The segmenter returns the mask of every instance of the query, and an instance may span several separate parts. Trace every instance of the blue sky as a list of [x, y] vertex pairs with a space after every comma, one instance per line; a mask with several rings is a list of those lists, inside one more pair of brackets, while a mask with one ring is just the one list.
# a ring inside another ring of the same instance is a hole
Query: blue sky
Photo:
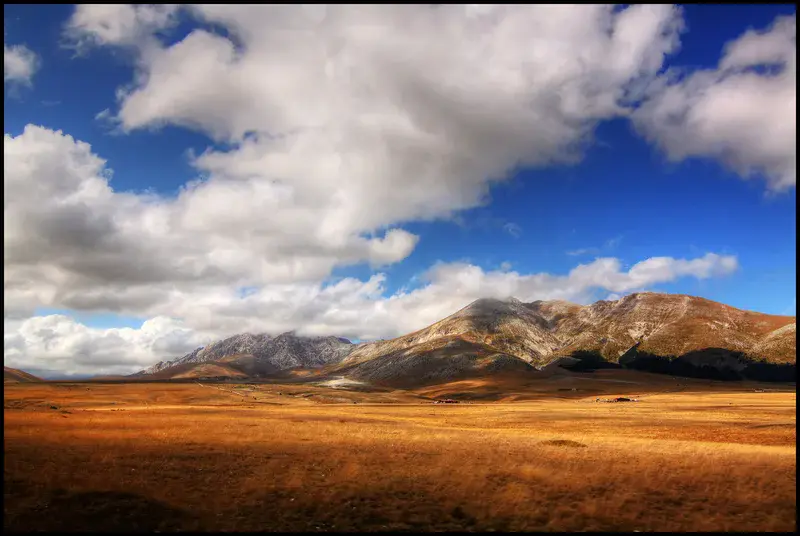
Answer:
[[[369, 307], [402, 291], [408, 294], [429, 284], [431, 270], [440, 265], [471, 265], [488, 272], [565, 276], [578, 265], [592, 263], [597, 257], [618, 259], [623, 272], [648, 258], [697, 259], [709, 253], [735, 257], [737, 267], [706, 278], [692, 275], [648, 280], [645, 290], [694, 294], [741, 308], [776, 314], [795, 314], [796, 274], [796, 200], [792, 162], [791, 177], [781, 174], [781, 188], [769, 172], [747, 175], [724, 160], [749, 141], [738, 138], [708, 139], [724, 128], [702, 113], [708, 124], [696, 153], [669, 159], [665, 147], [691, 154], [686, 148], [676, 149], [675, 131], [664, 134], [641, 106], [640, 111], [597, 120], [580, 143], [584, 148], [578, 162], [543, 164], [538, 161], [487, 187], [488, 196], [471, 195], [466, 202], [437, 202], [431, 218], [409, 209], [393, 217], [363, 216], [373, 224], [353, 228], [352, 236], [382, 236], [387, 229], [400, 229], [419, 238], [406, 254], [394, 253], [391, 262], [370, 263], [366, 255], [344, 262], [340, 253], [312, 275], [289, 281], [259, 274], [253, 288], [272, 289], [277, 285], [310, 284], [323, 288], [351, 278], [364, 284], [377, 274], [385, 274], [379, 297], [371, 296]], [[107, 183], [116, 195], [149, 193], [173, 201], [185, 184], [209, 173], [193, 165], [191, 156], [209, 150], [236, 151], [243, 139], [218, 135], [216, 117], [192, 127], [171, 108], [161, 108], [162, 117], [140, 111], [141, 119], [125, 111], [125, 100], [139, 90], [146, 98], [157, 99], [156, 75], [150, 76], [145, 41], [158, 34], [159, 52], [180, 45], [193, 30], [216, 28], [215, 36], [235, 36], [237, 28], [206, 14], [205, 23], [185, 12], [177, 13], [155, 33], [142, 30], [131, 38], [100, 36], [104, 16], [122, 18], [131, 14], [84, 13], [80, 24], [69, 22], [78, 20], [75, 6], [5, 5], [5, 46], [23, 45], [37, 56], [36, 71], [27, 81], [9, 80], [7, 66], [3, 108], [7, 160], [9, 136], [22, 140], [26, 125], [37, 125], [87, 143], [112, 173]], [[698, 71], [716, 69], [726, 45], [750, 30], [766, 31], [782, 15], [794, 21], [795, 6], [733, 6], [687, 5], [678, 13], [684, 29], [677, 33], [679, 41], [651, 77], [654, 81], [677, 69], [685, 79]], [[64, 317], [99, 336], [110, 328], [138, 328], [151, 317], [167, 317], [181, 323], [180, 331], [218, 335], [209, 319], [191, 320], [182, 314], [186, 305], [136, 305], [137, 300], [118, 306], [77, 306], [79, 300], [51, 298], [65, 293], [52, 289], [25, 303], [12, 323], [6, 322], [6, 337], [27, 317]], [[645, 289], [629, 287], [620, 291], [592, 285], [573, 297], [578, 302]], [[300, 328], [296, 309], [263, 329]], [[187, 114], [201, 115], [211, 105], [199, 96]], [[336, 321], [319, 331], [347, 325], [344, 335], [359, 336], [346, 320]], [[104, 110], [124, 129], [96, 116]], [[129, 283], [97, 292], [117, 293]], [[243, 284], [237, 276], [230, 275], [230, 287]], [[261, 256], [277, 259], [275, 249]], [[659, 95], [647, 94], [643, 98], [655, 102]], [[145, 360], [154, 354], [150, 340]], [[527, 159], [522, 148], [513, 158]], [[179, 288], [165, 278], [166, 289]], [[759, 154], [747, 156], [758, 165]], [[271, 132], [281, 127], [263, 124]], [[32, 276], [31, 288], [41, 283]], [[688, 122], [683, 128], [702, 128]], [[310, 324], [323, 325], [316, 316]], [[128, 266], [140, 262], [131, 256]], [[180, 287], [186, 297], [192, 289]], [[412, 305], [402, 310], [415, 314]], [[765, 103], [752, 102], [752, 110]]]

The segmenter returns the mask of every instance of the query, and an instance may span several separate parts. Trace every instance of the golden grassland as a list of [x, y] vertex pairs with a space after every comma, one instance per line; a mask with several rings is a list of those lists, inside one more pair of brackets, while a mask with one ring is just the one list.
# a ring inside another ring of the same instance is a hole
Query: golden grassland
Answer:
[[[752, 385], [681, 380], [680, 393], [669, 378], [634, 385], [631, 377], [607, 373], [503, 385], [487, 380], [471, 380], [415, 391], [351, 392], [304, 385], [183, 383], [71, 384], [44, 383], [4, 385], [4, 530], [301, 530], [320, 531], [449, 530], [790, 531], [796, 529], [796, 394], [792, 390], [755, 392]], [[433, 405], [427, 397], [453, 395], [502, 401]], [[636, 393], [637, 403], [596, 404], [595, 397]]]

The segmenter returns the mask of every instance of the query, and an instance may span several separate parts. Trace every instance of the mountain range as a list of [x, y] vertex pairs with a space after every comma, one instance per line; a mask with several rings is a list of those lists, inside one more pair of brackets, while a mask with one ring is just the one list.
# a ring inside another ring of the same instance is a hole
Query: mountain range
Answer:
[[427, 328], [394, 339], [357, 344], [338, 337], [303, 337], [291, 332], [276, 336], [243, 334], [230, 337], [171, 361], [161, 362], [133, 376], [138, 378], [167, 379], [210, 377], [248, 378], [273, 376], [308, 368], [316, 376], [339, 376], [374, 384], [400, 387], [438, 383], [472, 375], [499, 372], [529, 372], [555, 366], [581, 371], [605, 367], [623, 367], [682, 376], [773, 381], [796, 381], [796, 319], [792, 316], [778, 316], [745, 311], [698, 297], [657, 293], [636, 293], [614, 301], [601, 301], [584, 306], [562, 301], [536, 301], [528, 304], [515, 299], [480, 299]]

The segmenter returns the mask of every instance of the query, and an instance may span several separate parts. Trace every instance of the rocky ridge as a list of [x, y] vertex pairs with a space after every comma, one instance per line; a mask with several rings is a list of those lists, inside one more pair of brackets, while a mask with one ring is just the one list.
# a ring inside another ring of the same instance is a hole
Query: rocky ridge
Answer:
[[249, 374], [260, 375], [298, 367], [321, 367], [330, 363], [339, 361], [350, 352], [354, 345], [346, 339], [335, 337], [301, 337], [290, 331], [274, 337], [264, 334], [242, 334], [233, 336], [197, 349], [182, 357], [171, 361], [162, 361], [138, 374], [151, 375], [183, 365], [196, 365], [214, 362], [221, 362], [241, 368]]

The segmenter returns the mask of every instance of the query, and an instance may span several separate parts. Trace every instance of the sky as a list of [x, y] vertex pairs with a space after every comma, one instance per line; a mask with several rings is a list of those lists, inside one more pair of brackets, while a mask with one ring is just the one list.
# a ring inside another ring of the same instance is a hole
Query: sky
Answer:
[[130, 373], [239, 332], [337, 336], [359, 341], [393, 337], [427, 326], [479, 298], [560, 299], [585, 304], [643, 291], [689, 294], [764, 313], [796, 315], [796, 9], [794, 5], [581, 6], [515, 5], [288, 6], [140, 5], [4, 5], [4, 364], [48, 377]]

